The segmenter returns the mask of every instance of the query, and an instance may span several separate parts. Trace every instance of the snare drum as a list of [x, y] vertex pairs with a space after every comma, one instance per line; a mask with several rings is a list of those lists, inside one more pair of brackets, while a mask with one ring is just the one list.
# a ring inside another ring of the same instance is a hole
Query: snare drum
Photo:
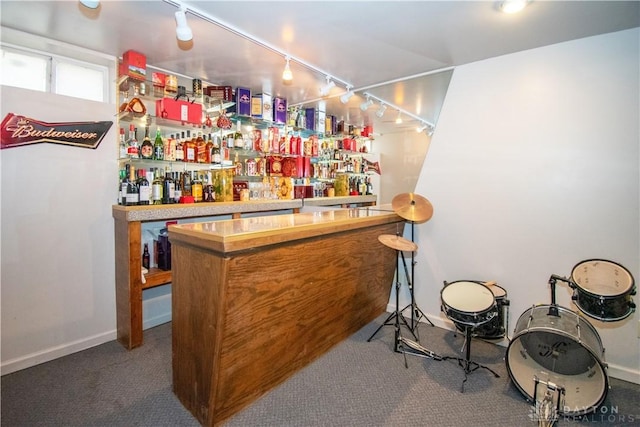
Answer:
[[592, 259], [580, 262], [572, 269], [571, 280], [575, 286], [573, 298], [579, 310], [592, 318], [603, 321], [618, 321], [624, 319], [634, 312], [635, 304], [631, 298], [636, 292], [634, 280], [630, 272], [622, 266], [614, 262], [601, 259]]
[[559, 306], [539, 305], [526, 310], [520, 317], [516, 325], [514, 336], [508, 347], [505, 360], [509, 375], [519, 390], [530, 401], [537, 400], [534, 394], [536, 379], [565, 389], [564, 401], [559, 412], [568, 415], [578, 415], [590, 412], [602, 403], [608, 390], [608, 380], [604, 358], [604, 349], [598, 333], [588, 321], [577, 313]]
[[496, 304], [494, 296], [490, 289], [480, 282], [468, 281], [455, 281], [445, 285], [441, 292], [442, 310], [448, 318], [452, 320], [456, 325], [461, 325], [475, 327], [491, 320], [496, 314], [495, 310]]
[[494, 296], [496, 304], [496, 314], [491, 320], [477, 327], [474, 332], [474, 336], [483, 339], [501, 339], [505, 337], [507, 328], [506, 323], [508, 320], [508, 307], [510, 303], [507, 298], [507, 291], [493, 282], [485, 282], [485, 285], [490, 289]]

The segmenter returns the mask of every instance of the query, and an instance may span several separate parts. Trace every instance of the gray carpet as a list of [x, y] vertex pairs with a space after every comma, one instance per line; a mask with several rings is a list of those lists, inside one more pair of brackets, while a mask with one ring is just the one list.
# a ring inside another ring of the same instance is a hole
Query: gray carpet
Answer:
[[[408, 370], [404, 365], [403, 355], [393, 351], [393, 326], [385, 326], [370, 343], [366, 340], [386, 318], [385, 314], [259, 400], [227, 421], [225, 426], [337, 426], [534, 426], [532, 408], [509, 379], [504, 360], [505, 348], [475, 339], [472, 344], [472, 359], [496, 371], [500, 378], [481, 368], [471, 373], [461, 394], [464, 372], [455, 360], [438, 361], [408, 355]], [[1, 425], [9, 427], [38, 426], [198, 426], [198, 422], [182, 406], [172, 392], [171, 383], [171, 323], [145, 331], [143, 347], [128, 352], [114, 341], [31, 368], [1, 377]], [[640, 425], [640, 386], [611, 378], [611, 389], [597, 413], [576, 417], [561, 417], [556, 425], [594, 424], [619, 425]], [[420, 338], [423, 346], [443, 356], [462, 356], [463, 336], [421, 323]]]

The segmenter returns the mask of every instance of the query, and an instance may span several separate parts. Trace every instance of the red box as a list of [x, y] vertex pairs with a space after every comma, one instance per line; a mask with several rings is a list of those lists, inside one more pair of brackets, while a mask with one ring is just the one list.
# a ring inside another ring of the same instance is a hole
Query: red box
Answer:
[[152, 74], [152, 82], [153, 86], [161, 87], [164, 88], [165, 86], [166, 80], [166, 76], [164, 73], [154, 72]]
[[123, 60], [121, 66], [121, 75], [127, 75], [132, 78], [143, 81], [146, 80], [146, 56], [141, 53], [131, 50], [127, 50], [123, 55]]
[[156, 117], [200, 125], [202, 122], [202, 105], [197, 103], [193, 103], [181, 100], [176, 100], [169, 98], [165, 98], [156, 101]]

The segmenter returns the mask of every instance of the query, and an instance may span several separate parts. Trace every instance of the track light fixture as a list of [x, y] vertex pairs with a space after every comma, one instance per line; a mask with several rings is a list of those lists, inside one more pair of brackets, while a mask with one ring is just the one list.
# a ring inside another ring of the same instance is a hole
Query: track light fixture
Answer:
[[192, 29], [188, 26], [186, 18], [186, 13], [184, 9], [175, 12], [176, 28], [176, 36], [179, 41], [187, 42], [193, 39]]
[[96, 9], [99, 7], [100, 3], [100, 1], [98, 0], [80, 0], [80, 3], [84, 6], [91, 9]]
[[340, 101], [342, 104], [346, 104], [349, 102], [350, 98], [352, 98], [354, 94], [354, 92], [352, 91], [350, 86], [347, 86], [346, 90], [348, 91], [344, 93], [344, 94], [340, 96]]
[[385, 113], [387, 108], [385, 104], [381, 103], [380, 107], [378, 109], [375, 114], [378, 118], [382, 118], [383, 117]]
[[372, 104], [373, 106], [373, 102], [368, 95], [365, 102], [361, 103], [360, 108], [362, 111], [366, 111]]
[[425, 124], [421, 125], [423, 126], [418, 126], [416, 129], [417, 132], [420, 133], [426, 130], [427, 130], [428, 126]]
[[403, 122], [401, 115], [401, 111], [399, 109], [398, 111], [398, 115], [395, 121], [396, 124], [402, 124]]
[[293, 75], [290, 66], [290, 58], [291, 57], [287, 56], [285, 58], [286, 62], [284, 70], [283, 69], [282, 79], [285, 84], [289, 84], [291, 83], [293, 79]]
[[327, 81], [326, 85], [322, 86], [320, 89], [320, 95], [324, 97], [328, 95], [331, 89], [336, 86], [334, 81], [332, 80], [330, 76], [325, 77]]

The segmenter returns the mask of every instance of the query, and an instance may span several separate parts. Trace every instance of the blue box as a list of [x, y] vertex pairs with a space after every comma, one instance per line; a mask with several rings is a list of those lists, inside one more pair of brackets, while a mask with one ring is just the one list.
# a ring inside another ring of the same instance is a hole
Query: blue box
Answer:
[[238, 115], [249, 116], [251, 115], [251, 90], [247, 88], [237, 87], [236, 90], [236, 112]]
[[274, 97], [273, 102], [273, 108], [274, 122], [280, 124], [285, 124], [287, 119], [287, 102], [285, 98], [278, 97]]
[[306, 108], [305, 111], [305, 125], [306, 129], [315, 131], [316, 123], [316, 109], [314, 108]]

